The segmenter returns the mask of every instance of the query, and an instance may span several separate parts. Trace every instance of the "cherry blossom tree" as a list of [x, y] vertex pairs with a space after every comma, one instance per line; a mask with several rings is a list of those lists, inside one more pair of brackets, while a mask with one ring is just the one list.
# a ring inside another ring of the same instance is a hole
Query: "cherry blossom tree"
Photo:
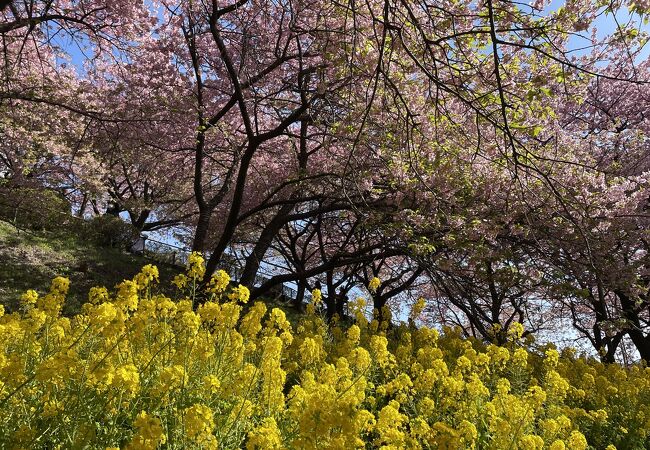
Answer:
[[[340, 311], [340, 297], [378, 276], [382, 281], [374, 296], [377, 309], [412, 292], [422, 292], [440, 320], [462, 325], [466, 333], [489, 340], [514, 321], [524, 322], [531, 333], [543, 328], [547, 315], [568, 316], [578, 333], [610, 362], [623, 341], [629, 338], [643, 358], [650, 359], [648, 249], [648, 67], [643, 51], [648, 35], [641, 22], [648, 11], [647, 3], [572, 1], [557, 8], [541, 0], [528, 5], [497, 0], [451, 2], [370, 0], [365, 2], [218, 0], [159, 0], [140, 2], [93, 0], [46, 0], [0, 3], [0, 34], [3, 47], [0, 98], [0, 162], [4, 185], [37, 185], [60, 190], [80, 213], [125, 215], [140, 231], [182, 226], [193, 249], [208, 254], [206, 280], [230, 258], [240, 259], [240, 282], [253, 286], [263, 264], [282, 260], [282, 269], [251, 290], [256, 298], [287, 282], [297, 283], [297, 306], [318, 278], [323, 284], [329, 317]], [[610, 16], [610, 33], [595, 27]]]

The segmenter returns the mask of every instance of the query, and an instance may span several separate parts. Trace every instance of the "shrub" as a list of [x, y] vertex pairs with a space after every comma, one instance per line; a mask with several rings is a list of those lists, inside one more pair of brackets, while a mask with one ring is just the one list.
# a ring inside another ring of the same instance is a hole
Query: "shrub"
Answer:
[[84, 224], [84, 230], [85, 236], [95, 244], [101, 246], [128, 249], [139, 236], [139, 231], [134, 227], [118, 217], [111, 215], [97, 216]]
[[548, 347], [534, 351], [523, 346], [520, 325], [510, 329], [508, 345], [498, 346], [460, 338], [458, 332], [401, 326], [391, 328], [366, 318], [361, 299], [353, 305], [356, 323], [348, 327], [326, 325], [311, 303], [295, 328], [279, 308], [269, 312], [261, 301], [248, 307], [248, 289], [232, 285], [227, 274], [220, 270], [206, 287], [207, 301], [194, 309], [193, 302], [204, 270], [202, 257], [192, 254], [187, 273], [177, 276], [173, 283], [179, 288], [179, 301], [156, 293], [157, 269], [148, 265], [135, 277], [118, 285], [115, 292], [93, 287], [81, 314], [68, 318], [59, 315], [68, 287], [67, 279], [55, 278], [49, 293], [41, 296], [31, 290], [23, 296], [22, 311], [0, 318], [0, 447], [34, 448], [233, 448], [337, 448], [528, 449], [645, 448], [650, 428], [650, 368], [605, 365]]
[[18, 227], [42, 230], [51, 230], [63, 228], [70, 225], [75, 220], [71, 214], [71, 204], [54, 190], [42, 188], [24, 187], [6, 187], [0, 187], [0, 218], [13, 223]]

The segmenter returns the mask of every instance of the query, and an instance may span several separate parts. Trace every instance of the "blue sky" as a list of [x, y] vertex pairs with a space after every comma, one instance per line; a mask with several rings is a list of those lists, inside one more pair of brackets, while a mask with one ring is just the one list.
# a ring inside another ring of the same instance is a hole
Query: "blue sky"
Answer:
[[[638, 29], [646, 33], [650, 33], [650, 25], [643, 20], [638, 14], [632, 13], [625, 7], [618, 10], [616, 15], [603, 13], [599, 15], [593, 24], [597, 31], [596, 37], [601, 39], [606, 37], [617, 31], [618, 26], [623, 27], [631, 21], [635, 22]], [[575, 49], [591, 44], [585, 39], [576, 38], [570, 39], [570, 45]], [[553, 0], [545, 10], [546, 13], [556, 11], [561, 7], [565, 5], [564, 1]], [[638, 56], [637, 63], [648, 58], [650, 54], [650, 43], [643, 48]], [[589, 37], [591, 31], [581, 33]], [[575, 53], [580, 55], [580, 52]]]
[[[622, 26], [633, 20], [638, 24], [637, 28], [642, 32], [650, 33], [650, 24], [646, 23], [636, 14], [632, 14], [625, 8], [620, 9], [615, 17], [611, 14], [601, 14], [596, 20], [594, 24], [597, 30], [597, 38], [603, 38], [617, 30], [617, 23]], [[61, 38], [58, 43], [69, 55], [71, 63], [76, 66], [80, 73], [84, 72], [84, 63], [88, 57], [92, 57], [92, 52], [87, 49], [82, 49], [78, 42], [74, 42], [68, 38]], [[570, 40], [570, 48], [576, 50], [575, 55], [585, 54], [577, 50], [590, 44], [586, 39], [575, 37]], [[546, 14], [552, 12], [565, 5], [565, 1], [553, 0], [545, 9], [543, 13]], [[650, 55], [650, 43], [643, 48], [637, 58], [637, 62], [647, 59]], [[581, 33], [589, 37], [590, 31]]]

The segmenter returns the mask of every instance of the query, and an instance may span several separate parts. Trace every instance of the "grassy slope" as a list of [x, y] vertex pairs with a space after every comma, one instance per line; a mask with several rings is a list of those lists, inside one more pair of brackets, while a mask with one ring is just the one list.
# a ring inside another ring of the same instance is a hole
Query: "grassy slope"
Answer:
[[[13, 311], [17, 307], [20, 296], [26, 289], [34, 289], [40, 292], [47, 291], [51, 279], [59, 275], [69, 277], [71, 281], [71, 287], [64, 313], [74, 313], [85, 300], [90, 287], [102, 285], [111, 288], [123, 280], [131, 277], [138, 272], [141, 266], [150, 262], [146, 259], [123, 252], [117, 249], [97, 247], [72, 234], [64, 232], [28, 232], [17, 229], [6, 222], [0, 220], [0, 301], [8, 310]], [[172, 275], [177, 269], [159, 264], [162, 285], [168, 285]]]
[[[0, 220], [0, 304], [3, 304], [8, 312], [15, 311], [18, 306], [20, 297], [27, 289], [35, 289], [40, 293], [47, 292], [51, 279], [59, 275], [68, 277], [71, 281], [71, 286], [64, 310], [64, 314], [74, 314], [86, 300], [89, 289], [94, 286], [104, 286], [110, 289], [125, 279], [131, 279], [144, 264], [153, 263], [158, 266], [160, 273], [160, 291], [173, 296], [173, 291], [169, 286], [174, 275], [183, 269], [156, 262], [144, 257], [132, 255], [117, 249], [98, 247], [68, 232], [29, 232], [16, 229], [13, 225]], [[284, 310], [289, 320], [294, 324], [298, 322], [300, 314], [288, 305], [276, 300], [266, 300], [268, 308], [278, 307]]]

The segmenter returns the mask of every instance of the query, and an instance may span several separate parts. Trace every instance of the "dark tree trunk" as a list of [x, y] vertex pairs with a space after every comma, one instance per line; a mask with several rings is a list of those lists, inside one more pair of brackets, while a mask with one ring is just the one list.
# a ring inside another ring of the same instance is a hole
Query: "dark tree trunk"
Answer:
[[336, 296], [336, 313], [341, 319], [345, 317], [344, 311], [344, 307], [346, 302], [347, 296], [343, 293], [338, 293], [340, 294]]
[[380, 324], [386, 320], [383, 309], [386, 304], [386, 299], [383, 297], [378, 295], [373, 298], [374, 315], [375, 313], [376, 317], [376, 318]]
[[601, 359], [603, 363], [614, 363], [616, 362], [615, 358], [615, 354], [621, 340], [624, 334], [620, 333], [612, 337], [606, 339], [606, 347], [607, 351], [602, 357]]
[[84, 213], [88, 203], [88, 194], [84, 193], [82, 201], [78, 212], [75, 216], [82, 218], [84, 217]]
[[286, 221], [286, 217], [293, 208], [294, 204], [285, 204], [281, 208], [273, 218], [266, 226], [259, 237], [250, 255], [247, 257], [245, 266], [240, 279], [240, 284], [248, 286], [252, 285], [261, 263], [265, 255], [273, 240]]
[[650, 362], [650, 334], [646, 335], [642, 329], [638, 314], [636, 310], [636, 305], [634, 300], [624, 293], [620, 292], [616, 292], [621, 302], [624, 316], [628, 323], [629, 328], [628, 333], [641, 358], [647, 362]]
[[111, 215], [117, 217], [119, 217], [119, 215], [122, 210], [117, 202], [109, 202], [108, 206], [107, 206], [105, 214], [107, 215]]
[[305, 278], [301, 278], [298, 282], [297, 294], [295, 299], [293, 299], [293, 305], [296, 310], [301, 311], [303, 310], [303, 302], [306, 289], [306, 282]]
[[634, 328], [630, 330], [629, 329], [628, 333], [641, 358], [646, 362], [650, 362], [650, 335], [645, 335], [639, 328]]
[[333, 281], [333, 272], [329, 269], [326, 274], [327, 294], [325, 298], [326, 314], [327, 321], [330, 322], [333, 318], [335, 314], [336, 310], [336, 294]]
[[237, 176], [231, 205], [225, 223], [223, 232], [210, 257], [206, 265], [205, 280], [208, 280], [210, 276], [214, 273], [226, 249], [235, 233], [240, 212], [243, 201], [243, 197], [247, 179], [249, 166], [257, 148], [261, 142], [256, 139], [254, 143], [250, 141], [240, 162], [239, 170]]
[[192, 251], [204, 251], [205, 247], [205, 243], [208, 233], [211, 216], [211, 210], [204, 210], [200, 211], [196, 229], [195, 232], [192, 247]]
[[132, 225], [140, 231], [142, 231], [143, 230], [147, 220], [152, 212], [149, 210], [145, 209], [139, 213], [137, 217], [133, 214], [129, 213], [131, 219]]

